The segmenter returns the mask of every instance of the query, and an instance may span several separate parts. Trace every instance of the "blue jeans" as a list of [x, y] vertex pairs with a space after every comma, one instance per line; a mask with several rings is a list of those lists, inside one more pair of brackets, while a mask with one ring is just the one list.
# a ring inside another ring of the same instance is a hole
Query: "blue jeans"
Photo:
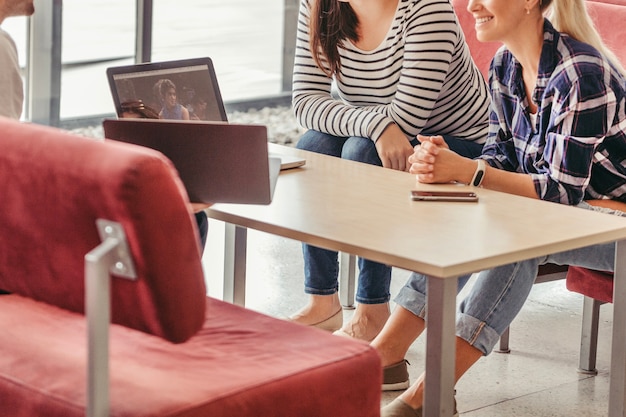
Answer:
[[203, 252], [205, 247], [208, 233], [208, 221], [206, 213], [204, 211], [200, 211], [195, 213], [194, 214], [197, 224], [199, 233], [201, 248]]
[[[382, 162], [379, 157], [374, 143], [371, 139], [360, 137], [338, 137], [309, 129], [299, 140], [296, 147], [301, 149], [374, 165], [382, 166]], [[305, 282], [305, 293], [319, 295], [330, 295], [338, 292], [338, 275], [339, 269], [337, 252], [324, 249], [303, 243]], [[356, 297], [356, 301], [363, 304], [377, 304], [389, 302], [390, 296], [391, 266], [365, 259], [359, 257], [358, 261], [359, 273]], [[483, 146], [470, 142], [451, 137], [443, 136], [452, 150], [465, 156], [474, 157], [480, 155]], [[414, 146], [420, 143], [415, 139], [410, 143]]]
[[[460, 305], [456, 325], [456, 335], [481, 351], [485, 355], [489, 354], [498, 341], [500, 336], [509, 326], [521, 309], [531, 290], [538, 272], [538, 266], [547, 263], [578, 266], [605, 271], [614, 271], [615, 242], [572, 250], [506, 265], [481, 272], [470, 292]], [[419, 317], [426, 318], [427, 278], [421, 274], [413, 273], [394, 301], [401, 306]], [[470, 275], [459, 277], [459, 290], [464, 286]], [[625, 215], [620, 212], [612, 212], [616, 215]]]

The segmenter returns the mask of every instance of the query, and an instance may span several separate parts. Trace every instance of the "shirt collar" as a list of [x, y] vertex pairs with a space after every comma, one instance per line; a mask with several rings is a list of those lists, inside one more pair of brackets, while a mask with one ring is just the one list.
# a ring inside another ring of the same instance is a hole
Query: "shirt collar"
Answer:
[[540, 102], [542, 96], [559, 60], [557, 58], [559, 55], [557, 47], [561, 34], [556, 30], [548, 19], [544, 19], [544, 40], [538, 68], [538, 75], [533, 100], [536, 102]]

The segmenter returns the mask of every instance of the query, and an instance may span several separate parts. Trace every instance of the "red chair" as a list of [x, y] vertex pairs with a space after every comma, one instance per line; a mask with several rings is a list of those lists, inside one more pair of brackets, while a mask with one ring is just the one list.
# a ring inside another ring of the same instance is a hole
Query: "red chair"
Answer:
[[382, 372], [378, 355], [369, 345], [253, 312], [206, 296], [197, 232], [186, 193], [171, 163], [155, 151], [130, 145], [86, 139], [52, 128], [20, 123], [0, 117], [0, 189], [2, 212], [0, 219], [0, 288], [11, 294], [0, 295], [0, 416], [20, 417], [125, 416], [285, 416], [379, 416]]

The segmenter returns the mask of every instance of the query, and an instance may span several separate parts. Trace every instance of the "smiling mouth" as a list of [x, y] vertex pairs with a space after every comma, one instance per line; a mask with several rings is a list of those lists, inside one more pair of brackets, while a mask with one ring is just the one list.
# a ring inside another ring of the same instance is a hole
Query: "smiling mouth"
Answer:
[[483, 24], [493, 19], [492, 17], [482, 17], [480, 18], [476, 18], [476, 24], [478, 25]]

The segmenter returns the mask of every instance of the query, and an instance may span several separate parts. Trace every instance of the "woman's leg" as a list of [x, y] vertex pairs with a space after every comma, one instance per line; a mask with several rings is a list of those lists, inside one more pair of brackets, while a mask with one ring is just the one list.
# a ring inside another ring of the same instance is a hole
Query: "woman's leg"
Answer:
[[587, 267], [591, 269], [609, 271], [613, 270], [614, 261], [615, 243], [608, 243], [563, 252], [494, 268], [481, 273], [471, 291], [460, 306], [460, 312], [457, 318], [457, 334], [471, 344], [482, 351], [485, 355], [489, 354], [497, 342], [500, 336], [510, 325], [521, 309], [529, 294], [534, 283], [539, 265], [549, 263]]
[[358, 258], [359, 272], [356, 298], [356, 307], [353, 315], [350, 321], [344, 324], [341, 330], [338, 334], [355, 338], [366, 341], [370, 341], [374, 339], [383, 327], [390, 315], [389, 301], [390, 297], [391, 267], [383, 264], [362, 258]]
[[[497, 342], [503, 331], [508, 327], [519, 312], [529, 294], [536, 277], [538, 265], [550, 262], [560, 264], [581, 266], [593, 269], [613, 271], [615, 243], [610, 243], [573, 250], [502, 266], [481, 273], [471, 291], [461, 304], [456, 326], [457, 340], [456, 368], [455, 376], [457, 381], [481, 356], [489, 354]], [[424, 296], [425, 280], [415, 273], [403, 291], [404, 298], [400, 301], [408, 305], [413, 315], [423, 314], [425, 309]], [[414, 409], [421, 407], [423, 400], [423, 374], [400, 398]], [[383, 354], [383, 364], [385, 354], [391, 355], [385, 347], [390, 345], [387, 339], [394, 337], [384, 330], [380, 336], [386, 335], [385, 340], [373, 344]], [[395, 324], [401, 331], [403, 323]], [[405, 341], [401, 348], [408, 348]]]
[[376, 349], [380, 356], [382, 366], [385, 367], [399, 363], [404, 359], [411, 345], [425, 329], [425, 321], [422, 317], [418, 316], [401, 306], [397, 306], [394, 310], [384, 327], [381, 331], [371, 343], [372, 347]]
[[327, 250], [303, 243], [302, 248], [304, 260], [305, 288], [305, 293], [310, 295], [307, 305], [290, 317], [290, 320], [304, 325], [315, 326], [331, 331], [336, 331], [342, 326], [343, 320], [342, 308], [338, 295], [338, 256], [337, 252]]
[[[314, 325], [332, 331], [339, 329], [343, 323], [342, 309], [337, 292], [338, 288], [338, 255], [336, 251], [331, 251], [306, 244], [302, 245], [304, 261], [305, 293], [310, 295], [308, 304], [291, 317], [292, 321], [306, 325]], [[309, 130], [299, 139], [296, 148], [333, 156], [340, 157], [346, 138], [337, 137], [313, 130]]]
[[[481, 273], [469, 294], [461, 304], [456, 327], [456, 354], [455, 381], [459, 380], [464, 373], [482, 356], [488, 354], [496, 343], [500, 335], [520, 310], [529, 293], [535, 279], [540, 259], [531, 260], [503, 266]], [[424, 316], [426, 304], [426, 278], [418, 274], [413, 274], [401, 293], [399, 303], [416, 315]], [[423, 389], [424, 375], [422, 374], [409, 389], [400, 395], [399, 399], [415, 410], [423, 405]]]
[[208, 231], [208, 219], [206, 214], [203, 210], [198, 212], [194, 213], [195, 218], [197, 223], [199, 234], [202, 253], [203, 253], [205, 248], [207, 239]]
[[[391, 403], [381, 409], [381, 417], [395, 416], [399, 414], [391, 410], [397, 409], [396, 402], [403, 402], [414, 410], [418, 410], [423, 406], [425, 373], [422, 373], [414, 383]], [[473, 365], [482, 356], [482, 352], [457, 336], [456, 341], [456, 356], [455, 381], [458, 381]], [[406, 415], [404, 412], [402, 415]]]
[[[391, 274], [392, 268], [387, 265], [366, 259], [358, 258], [359, 272], [356, 299], [357, 305], [351, 320], [344, 324], [339, 334], [367, 341], [373, 340], [383, 327], [390, 315], [389, 307]], [[349, 137], [342, 148], [341, 158], [378, 166], [383, 166], [373, 141], [369, 139], [360, 137]]]
[[[381, 332], [371, 343], [380, 354], [383, 367], [397, 363], [404, 359], [408, 350], [413, 342], [422, 332], [425, 328], [427, 292], [427, 277], [417, 273], [412, 273], [404, 287], [399, 292], [394, 300], [397, 305], [387, 323]], [[458, 292], [464, 287], [472, 275], [468, 274], [458, 278]]]

